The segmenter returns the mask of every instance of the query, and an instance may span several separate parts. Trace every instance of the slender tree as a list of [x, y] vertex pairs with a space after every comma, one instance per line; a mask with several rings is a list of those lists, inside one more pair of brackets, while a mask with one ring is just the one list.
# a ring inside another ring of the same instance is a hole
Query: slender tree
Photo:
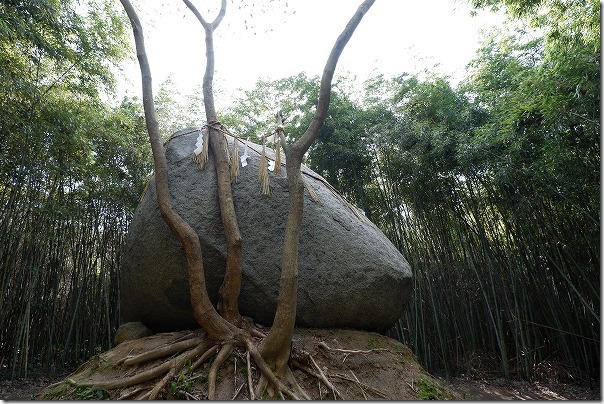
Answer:
[[191, 10], [203, 27], [205, 35], [206, 57], [206, 67], [203, 82], [203, 96], [211, 151], [214, 158], [217, 181], [220, 211], [227, 243], [227, 257], [224, 281], [219, 292], [219, 301], [218, 308], [221, 315], [233, 324], [242, 325], [243, 321], [238, 308], [238, 300], [241, 287], [242, 267], [242, 241], [233, 202], [229, 159], [226, 152], [228, 145], [220, 129], [220, 124], [217, 119], [213, 90], [213, 82], [215, 61], [213, 36], [224, 16], [226, 11], [226, 0], [222, 0], [220, 10], [215, 20], [210, 23], [206, 21], [194, 5], [188, 0], [183, 0], [187, 7]]
[[329, 56], [323, 71], [320, 87], [317, 108], [310, 125], [300, 139], [290, 145], [286, 145], [286, 141], [282, 130], [279, 130], [286, 153], [286, 168], [289, 191], [289, 209], [285, 232], [282, 266], [277, 310], [271, 331], [261, 345], [263, 356], [267, 357], [281, 375], [285, 370], [290, 355], [291, 339], [295, 325], [298, 272], [298, 257], [303, 208], [304, 182], [301, 173], [301, 165], [303, 157], [317, 137], [320, 129], [326, 118], [330, 102], [332, 81], [338, 59], [359, 23], [365, 14], [373, 4], [375, 0], [366, 0], [360, 6], [336, 41]]
[[[128, 0], [120, 0], [130, 20], [134, 34], [136, 49], [142, 77], [143, 102], [146, 124], [153, 153], [158, 203], [162, 217], [182, 242], [186, 256], [189, 278], [191, 302], [196, 320], [202, 324], [209, 338], [219, 340], [227, 336], [232, 339], [236, 329], [218, 314], [211, 303], [206, 289], [201, 248], [198, 236], [192, 227], [177, 213], [173, 207], [169, 193], [167, 175], [167, 164], [153, 102], [152, 81], [151, 71], [145, 49], [142, 27], [134, 9]], [[213, 112], [213, 105], [208, 109]], [[213, 61], [213, 56], [207, 58]], [[216, 20], [219, 24], [221, 18]], [[211, 85], [209, 89], [211, 95]]]

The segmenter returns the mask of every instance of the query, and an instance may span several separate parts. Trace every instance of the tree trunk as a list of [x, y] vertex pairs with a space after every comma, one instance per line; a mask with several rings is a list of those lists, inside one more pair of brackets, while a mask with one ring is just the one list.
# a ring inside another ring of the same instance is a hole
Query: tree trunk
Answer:
[[131, 22], [142, 78], [143, 102], [146, 124], [153, 153], [158, 204], [162, 216], [170, 228], [182, 242], [186, 258], [189, 277], [191, 303], [195, 318], [210, 338], [218, 339], [236, 332], [235, 328], [221, 317], [214, 308], [207, 293], [200, 242], [195, 230], [174, 210], [171, 202], [168, 185], [167, 164], [153, 102], [152, 79], [144, 44], [144, 39], [141, 25], [134, 9], [128, 0], [120, 0]]
[[271, 330], [260, 346], [260, 351], [267, 362], [271, 364], [280, 375], [286, 370], [291, 351], [291, 345], [296, 316], [299, 244], [303, 211], [304, 197], [304, 184], [301, 172], [301, 165], [303, 157], [318, 135], [319, 130], [325, 120], [330, 102], [331, 84], [337, 62], [345, 46], [363, 17], [373, 4], [375, 0], [366, 0], [359, 7], [335, 42], [323, 72], [321, 83], [317, 108], [311, 124], [300, 139], [291, 146], [284, 146], [286, 153], [286, 168], [289, 191], [289, 209], [285, 233], [279, 293], [277, 309]]
[[227, 260], [224, 278], [219, 293], [219, 300], [218, 307], [219, 313], [231, 323], [239, 326], [241, 318], [238, 307], [238, 300], [241, 288], [242, 268], [242, 242], [233, 201], [231, 184], [230, 163], [227, 156], [228, 145], [217, 119], [216, 111], [213, 93], [213, 80], [215, 61], [214, 52], [213, 33], [220, 23], [226, 11], [226, 0], [222, 0], [219, 14], [212, 23], [208, 23], [189, 0], [182, 0], [193, 13], [202, 25], [205, 33], [206, 55], [206, 67], [203, 80], [203, 92], [204, 104], [209, 132], [210, 149], [214, 158], [217, 181], [219, 205], [227, 244]]
[[271, 330], [261, 346], [261, 354], [268, 362], [272, 363], [279, 374], [285, 372], [290, 355], [291, 343], [296, 318], [299, 244], [303, 211], [304, 184], [301, 172], [301, 154], [294, 155], [291, 151], [287, 155], [286, 165], [289, 193], [289, 208], [285, 231], [281, 273], [277, 309]]

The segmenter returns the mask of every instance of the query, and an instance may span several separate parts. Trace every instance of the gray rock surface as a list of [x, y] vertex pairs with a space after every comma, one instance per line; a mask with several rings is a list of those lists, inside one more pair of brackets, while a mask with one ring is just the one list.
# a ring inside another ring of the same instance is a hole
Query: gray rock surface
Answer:
[[142, 323], [137, 321], [135, 322], [128, 322], [121, 325], [116, 332], [114, 341], [116, 345], [129, 340], [133, 340], [149, 336], [154, 333]]
[[[344, 327], [383, 331], [391, 327], [401, 315], [410, 297], [412, 286], [411, 270], [406, 260], [379, 229], [349, 204], [345, 203], [319, 175], [303, 167], [305, 180], [318, 196], [318, 202], [313, 201], [306, 190], [299, 260], [299, 280], [297, 325], [309, 327]], [[160, 216], [153, 176], [132, 219], [123, 254], [121, 273], [121, 310], [123, 322], [140, 321], [157, 332], [197, 328], [190, 305], [185, 258], [181, 244]], [[288, 204], [288, 189], [284, 166], [281, 174], [269, 173], [272, 195], [261, 195], [257, 176], [261, 146], [250, 144], [248, 166], [240, 168], [239, 180], [233, 184], [234, 202], [243, 241], [243, 283], [239, 302], [241, 314], [251, 317], [259, 324], [271, 325], [276, 308], [283, 240]], [[226, 250], [218, 204], [212, 155], [203, 171], [191, 160], [198, 132], [188, 128], [174, 134], [166, 144], [170, 191], [175, 208], [200, 236], [209, 297], [216, 302], [224, 271]], [[240, 143], [239, 156], [243, 155], [244, 147]], [[267, 157], [273, 157], [272, 151], [267, 148]]]

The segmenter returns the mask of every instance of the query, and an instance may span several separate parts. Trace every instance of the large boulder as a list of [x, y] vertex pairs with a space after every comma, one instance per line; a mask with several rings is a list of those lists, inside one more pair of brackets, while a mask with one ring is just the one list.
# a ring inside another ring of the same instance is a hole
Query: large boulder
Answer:
[[[321, 176], [303, 166], [304, 179], [316, 193], [317, 201], [312, 200], [306, 190], [300, 244], [297, 325], [307, 327], [349, 327], [359, 329], [383, 331], [391, 327], [401, 315], [411, 295], [412, 282], [409, 264], [383, 233], [356, 208], [343, 200]], [[155, 182], [152, 176], [133, 217], [123, 254], [120, 283], [122, 322], [141, 321], [156, 332], [196, 328], [190, 302], [185, 258], [182, 245], [160, 216], [156, 195]], [[232, 186], [235, 208], [243, 241], [243, 279], [239, 305], [242, 314], [251, 317], [259, 324], [271, 325], [276, 308], [285, 223], [288, 209], [288, 186], [284, 168], [281, 174], [269, 173], [272, 195], [262, 195], [257, 178], [261, 147], [250, 143], [248, 165], [240, 168], [239, 180]], [[206, 167], [201, 171], [192, 159], [199, 130], [188, 128], [172, 135], [165, 147], [169, 171], [169, 187], [175, 209], [198, 233], [201, 244], [208, 290], [211, 299], [216, 302], [226, 262], [226, 243], [219, 211], [215, 172], [211, 153]], [[239, 155], [244, 155], [244, 146], [239, 144]], [[271, 149], [267, 149], [267, 157], [274, 156]]]

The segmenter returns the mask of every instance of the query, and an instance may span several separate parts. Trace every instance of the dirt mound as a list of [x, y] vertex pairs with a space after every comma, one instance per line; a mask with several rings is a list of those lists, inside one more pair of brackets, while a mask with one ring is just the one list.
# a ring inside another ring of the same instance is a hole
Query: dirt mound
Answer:
[[[293, 337], [294, 352], [292, 366], [294, 375], [302, 387], [313, 400], [328, 399], [362, 400], [367, 399], [407, 400], [430, 399], [457, 399], [461, 398], [424, 371], [409, 348], [397, 341], [376, 333], [343, 329], [297, 329]], [[166, 359], [152, 360], [135, 367], [128, 367], [122, 364], [124, 358], [164, 346], [169, 346], [190, 336], [190, 331], [157, 334], [144, 338], [125, 342], [110, 350], [95, 356], [64, 380], [46, 388], [36, 398], [46, 400], [116, 399], [120, 398], [135, 399], [144, 396], [158, 381], [153, 380], [130, 387], [107, 390], [95, 387], [98, 383], [121, 379], [154, 367]], [[244, 352], [233, 356], [220, 367], [216, 389], [218, 400], [250, 399], [247, 361]], [[202, 399], [207, 397], [207, 376], [211, 363], [207, 363], [190, 372], [186, 364], [181, 372], [173, 376], [160, 396], [167, 399]], [[259, 372], [253, 366], [249, 369], [253, 380], [257, 380]], [[326, 380], [318, 382], [324, 376]]]

